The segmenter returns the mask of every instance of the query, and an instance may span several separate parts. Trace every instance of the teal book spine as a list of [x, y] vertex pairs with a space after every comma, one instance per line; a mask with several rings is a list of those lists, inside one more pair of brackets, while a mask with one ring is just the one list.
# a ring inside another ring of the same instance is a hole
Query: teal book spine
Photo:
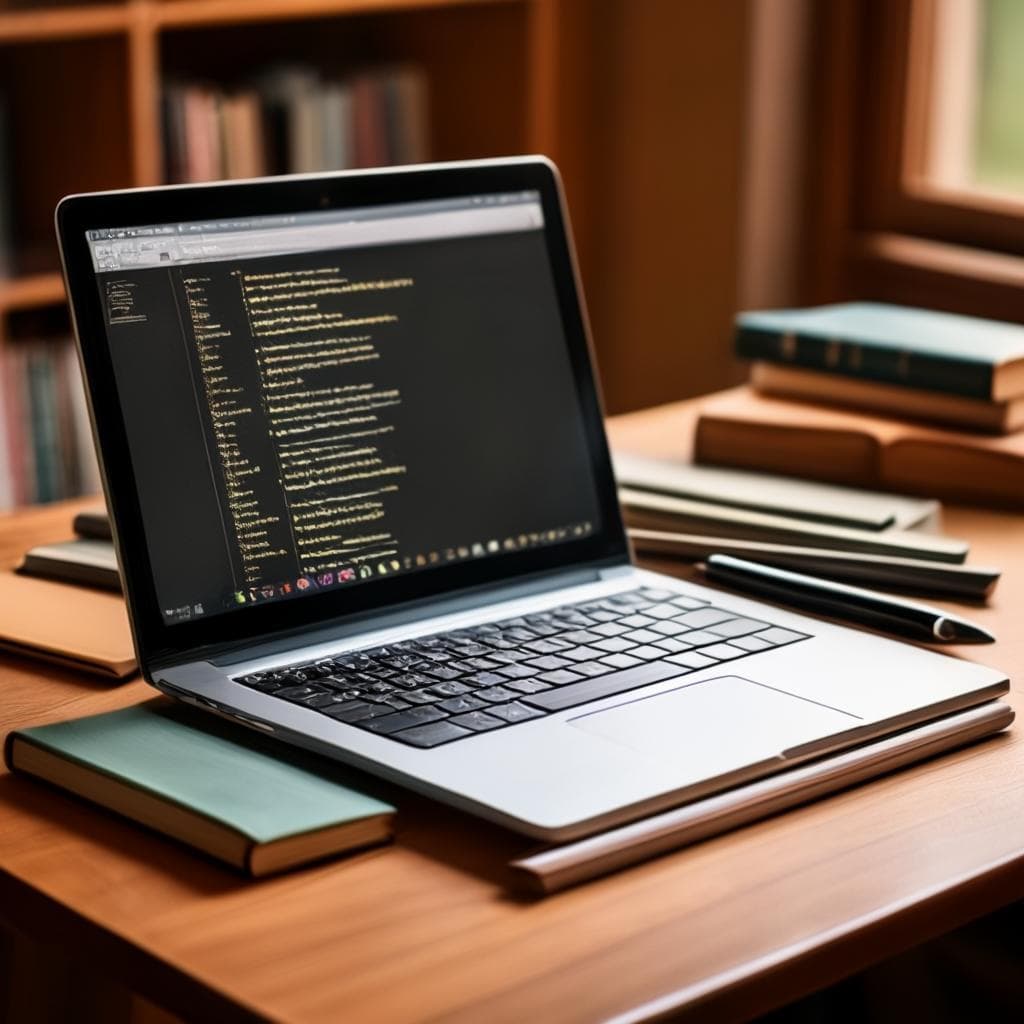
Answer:
[[1012, 365], [1018, 377], [1024, 372], [1024, 326], [877, 303], [849, 303], [817, 308], [743, 313], [736, 319], [735, 350], [739, 357], [802, 367], [823, 372], [990, 401], [1015, 396], [998, 392], [999, 372]]

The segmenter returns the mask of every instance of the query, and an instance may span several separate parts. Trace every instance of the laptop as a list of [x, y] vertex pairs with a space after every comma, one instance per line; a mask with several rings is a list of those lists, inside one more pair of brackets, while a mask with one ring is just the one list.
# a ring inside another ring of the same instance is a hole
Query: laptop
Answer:
[[695, 799], [992, 699], [1008, 691], [1007, 678], [997, 671], [640, 569], [633, 563], [617, 502], [564, 198], [554, 166], [532, 157], [71, 196], [56, 209], [59, 241], [139, 664], [147, 681], [165, 693], [536, 837], [562, 841]]

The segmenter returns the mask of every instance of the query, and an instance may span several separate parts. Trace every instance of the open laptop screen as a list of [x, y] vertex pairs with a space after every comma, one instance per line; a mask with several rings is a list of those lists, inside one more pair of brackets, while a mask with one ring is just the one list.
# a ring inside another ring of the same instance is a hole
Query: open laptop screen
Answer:
[[464, 563], [497, 558], [589, 537], [601, 529], [601, 508], [544, 234], [544, 214], [539, 192], [523, 190], [323, 211], [89, 229], [88, 241], [134, 474], [157, 601], [164, 624], [178, 623]]

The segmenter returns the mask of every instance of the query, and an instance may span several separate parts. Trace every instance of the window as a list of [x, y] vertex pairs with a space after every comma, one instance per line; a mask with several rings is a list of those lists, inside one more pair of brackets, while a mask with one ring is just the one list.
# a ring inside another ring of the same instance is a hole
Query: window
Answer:
[[1024, 2], [1020, 0], [833, 0], [816, 8], [818, 50], [815, 68], [815, 132], [809, 158], [817, 200], [809, 211], [805, 297], [809, 302], [864, 297], [1013, 320], [1024, 320], [1024, 126]]

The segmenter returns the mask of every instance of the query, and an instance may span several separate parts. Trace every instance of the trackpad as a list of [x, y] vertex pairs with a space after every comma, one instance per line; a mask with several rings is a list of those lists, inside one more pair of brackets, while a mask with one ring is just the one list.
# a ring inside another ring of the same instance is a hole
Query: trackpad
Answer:
[[568, 724], [593, 735], [630, 748], [653, 760], [692, 767], [698, 776], [707, 777], [747, 764], [775, 756], [790, 747], [855, 727], [862, 721], [856, 716], [735, 676], [727, 676], [701, 681], [572, 719]]

